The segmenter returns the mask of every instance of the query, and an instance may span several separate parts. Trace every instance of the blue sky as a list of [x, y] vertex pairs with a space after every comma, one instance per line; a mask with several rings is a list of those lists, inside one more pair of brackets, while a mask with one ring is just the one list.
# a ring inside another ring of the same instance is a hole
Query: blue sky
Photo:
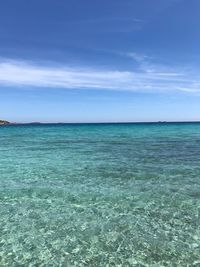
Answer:
[[37, 121], [56, 122], [149, 121], [168, 120], [172, 121], [181, 120], [200, 120], [200, 77], [199, 73], [200, 61], [200, 18], [199, 14], [200, 6], [200, 0], [84, 0], [14, 0], [0, 1], [0, 117], [11, 121], [22, 122]]

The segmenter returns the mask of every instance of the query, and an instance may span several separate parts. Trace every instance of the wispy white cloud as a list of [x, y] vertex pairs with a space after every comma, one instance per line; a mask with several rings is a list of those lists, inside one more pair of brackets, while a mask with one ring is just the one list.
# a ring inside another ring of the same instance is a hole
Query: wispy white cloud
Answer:
[[105, 32], [114, 33], [119, 32], [123, 33], [135, 31], [140, 30], [145, 22], [146, 21], [137, 18], [123, 17], [100, 17], [102, 18], [97, 18], [87, 19], [72, 21], [69, 23], [73, 25], [73, 28], [77, 26], [80, 31], [84, 31], [88, 32], [92, 31], [93, 32], [95, 28], [95, 33]]
[[149, 59], [149, 56], [146, 56], [146, 55], [134, 52], [123, 52], [125, 53], [120, 53], [121, 56], [124, 56], [129, 58], [139, 63], [142, 63]]
[[194, 93], [200, 93], [200, 79], [196, 76], [187, 74], [183, 72], [166, 69], [158, 70], [160, 69], [154, 69], [154, 71], [149, 71], [146, 69], [136, 71], [100, 70], [96, 68], [78, 67], [57, 66], [55, 67], [22, 61], [2, 60], [0, 63], [0, 85], [16, 87], [17, 86], [28, 88], [29, 87], [42, 87], [53, 88], [76, 89], [89, 89], [131, 91], [140, 91], [145, 92], [150, 91], [164, 91], [175, 90]]
[[78, 24], [83, 23], [87, 24], [92, 23], [92, 24], [94, 23], [111, 22], [116, 21], [125, 22], [123, 21], [128, 22], [134, 22], [139, 23], [144, 22], [144, 20], [136, 18], [122, 17], [102, 17], [104, 18], [100, 17], [102, 18], [85, 19], [81, 20], [71, 21], [71, 23]]

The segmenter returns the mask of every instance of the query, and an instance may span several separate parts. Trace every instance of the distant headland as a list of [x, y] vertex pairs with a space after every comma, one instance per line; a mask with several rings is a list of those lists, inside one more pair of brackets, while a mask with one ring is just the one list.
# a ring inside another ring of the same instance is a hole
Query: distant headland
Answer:
[[0, 120], [0, 125], [6, 125], [10, 124], [10, 122], [5, 120]]
[[24, 125], [28, 124], [26, 125], [32, 124], [30, 125], [34, 124], [38, 125], [36, 124], [42, 124], [39, 122], [30, 122], [26, 123], [20, 122], [21, 123], [15, 122], [10, 122], [6, 120], [0, 120], [0, 126], [7, 125]]

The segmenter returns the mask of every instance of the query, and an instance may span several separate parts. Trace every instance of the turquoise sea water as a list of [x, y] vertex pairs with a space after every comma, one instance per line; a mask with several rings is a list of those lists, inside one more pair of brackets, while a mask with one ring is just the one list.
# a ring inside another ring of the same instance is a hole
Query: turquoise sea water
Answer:
[[200, 124], [192, 123], [190, 124], [134, 124], [82, 125], [42, 125], [8, 126], [0, 127], [0, 266], [47, 266], [92, 266], [200, 266]]

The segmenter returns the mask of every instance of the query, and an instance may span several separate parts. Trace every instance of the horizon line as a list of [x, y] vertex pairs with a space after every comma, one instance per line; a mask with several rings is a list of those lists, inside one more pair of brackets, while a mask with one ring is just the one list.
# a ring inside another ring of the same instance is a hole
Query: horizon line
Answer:
[[33, 122], [9, 122], [9, 120], [7, 124], [4, 124], [0, 125], [1, 126], [6, 126], [31, 125], [40, 125], [57, 124], [159, 124], [176, 123], [200, 123], [200, 120], [189, 120], [183, 121], [185, 120], [171, 121], [160, 120], [158, 121], [117, 121], [119, 122], [114, 121], [110, 121], [106, 122], [102, 121], [103, 122]]

